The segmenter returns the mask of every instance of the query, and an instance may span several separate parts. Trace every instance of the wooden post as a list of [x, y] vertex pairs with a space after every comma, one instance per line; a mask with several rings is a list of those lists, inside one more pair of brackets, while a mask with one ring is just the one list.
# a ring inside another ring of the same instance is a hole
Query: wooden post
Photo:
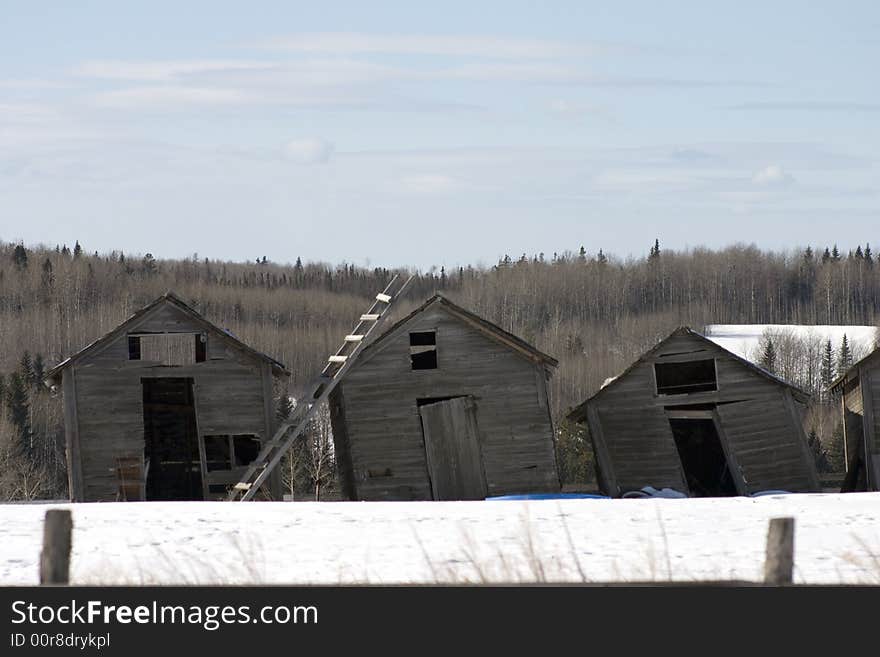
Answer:
[[67, 509], [50, 509], [45, 513], [43, 546], [40, 557], [40, 584], [69, 584], [69, 569], [71, 546], [72, 520], [71, 511]]
[[790, 585], [793, 580], [794, 554], [794, 518], [790, 517], [772, 518], [769, 523], [767, 539], [765, 565], [765, 585]]

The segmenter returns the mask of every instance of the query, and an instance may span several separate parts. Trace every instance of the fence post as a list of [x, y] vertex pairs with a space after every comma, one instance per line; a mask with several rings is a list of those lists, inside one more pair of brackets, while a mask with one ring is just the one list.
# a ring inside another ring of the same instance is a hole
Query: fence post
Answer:
[[794, 556], [794, 518], [789, 517], [772, 518], [769, 523], [769, 527], [767, 536], [764, 583], [768, 585], [791, 585], [793, 580]]
[[69, 584], [69, 573], [70, 555], [72, 543], [72, 515], [70, 509], [50, 509], [45, 513], [43, 546], [40, 557], [40, 584]]

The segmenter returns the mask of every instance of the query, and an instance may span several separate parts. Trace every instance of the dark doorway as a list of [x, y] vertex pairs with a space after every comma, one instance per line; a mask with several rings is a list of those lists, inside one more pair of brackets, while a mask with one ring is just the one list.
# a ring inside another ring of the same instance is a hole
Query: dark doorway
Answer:
[[678, 452], [690, 492], [691, 497], [712, 497], [737, 496], [737, 492], [715, 424], [713, 419], [669, 419]]
[[146, 500], [203, 500], [203, 493], [192, 378], [146, 378], [141, 380], [143, 387], [145, 450], [149, 465], [146, 487]]

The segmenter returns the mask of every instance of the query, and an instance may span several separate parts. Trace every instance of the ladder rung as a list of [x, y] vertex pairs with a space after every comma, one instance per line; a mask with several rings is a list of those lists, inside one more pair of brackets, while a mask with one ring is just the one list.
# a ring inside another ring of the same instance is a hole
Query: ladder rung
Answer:
[[251, 484], [249, 483], [240, 482], [235, 484], [234, 489], [237, 490], [247, 491], [251, 488]]
[[364, 314], [360, 316], [360, 321], [377, 321], [380, 316], [380, 314]]
[[383, 293], [380, 293], [376, 295], [376, 300], [386, 303], [391, 303], [389, 302], [393, 299], [392, 298], [391, 296]]
[[329, 357], [328, 361], [332, 363], [343, 363], [347, 360], [347, 356], [341, 355], [333, 355]]
[[353, 334], [345, 336], [345, 342], [359, 342], [363, 340], [364, 336], [365, 335]]

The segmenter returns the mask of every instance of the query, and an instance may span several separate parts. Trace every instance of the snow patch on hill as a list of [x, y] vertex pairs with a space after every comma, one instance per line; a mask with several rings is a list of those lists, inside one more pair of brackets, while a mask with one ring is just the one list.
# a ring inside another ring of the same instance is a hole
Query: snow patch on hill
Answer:
[[754, 360], [760, 351], [760, 340], [767, 330], [774, 334], [784, 333], [806, 340], [817, 340], [824, 342], [830, 339], [835, 350], [838, 349], [845, 334], [856, 360], [871, 352], [878, 342], [878, 328], [873, 326], [802, 325], [755, 324], [743, 325], [728, 325], [716, 324], [705, 327], [705, 336], [722, 347], [746, 359]]

